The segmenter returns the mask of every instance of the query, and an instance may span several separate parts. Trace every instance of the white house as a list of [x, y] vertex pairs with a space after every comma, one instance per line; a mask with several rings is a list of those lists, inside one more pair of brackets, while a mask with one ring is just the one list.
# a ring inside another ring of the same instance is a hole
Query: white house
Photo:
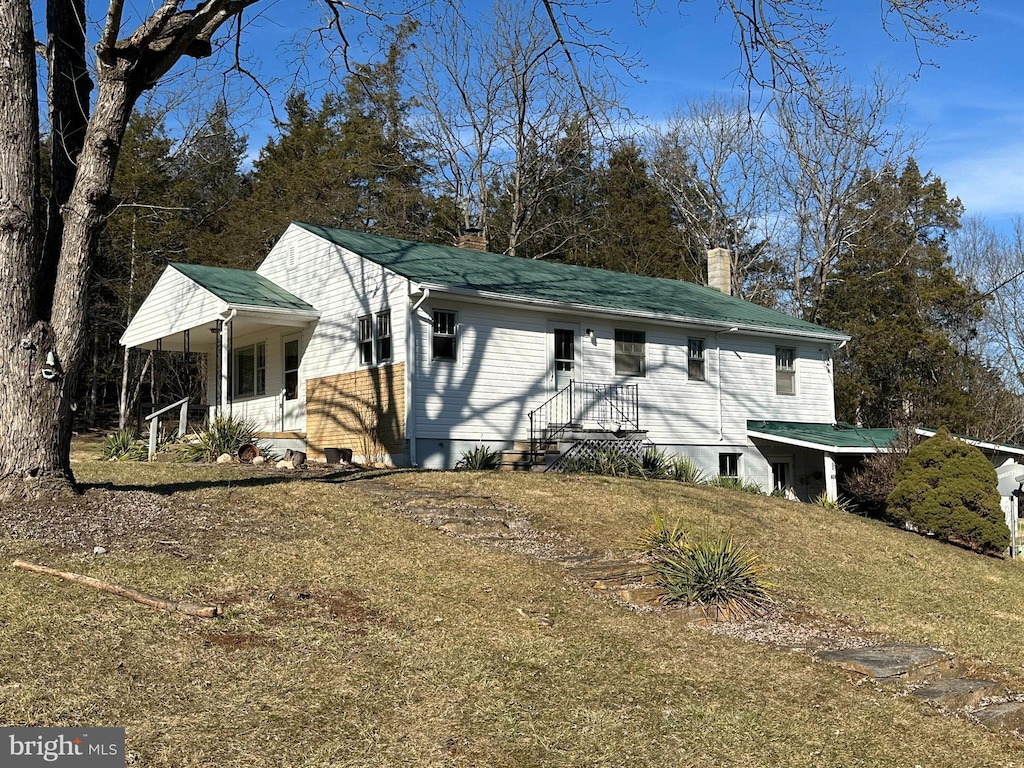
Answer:
[[605, 433], [643, 433], [651, 443], [693, 459], [708, 475], [734, 475], [767, 489], [791, 486], [802, 499], [836, 491], [836, 462], [843, 454], [875, 451], [871, 436], [835, 427], [832, 352], [848, 340], [845, 335], [692, 283], [646, 277], [292, 223], [255, 272], [180, 264], [169, 265], [122, 336], [124, 346], [203, 353], [210, 356], [208, 402], [218, 411], [258, 420], [270, 438], [296, 440], [314, 457], [333, 447], [351, 449], [356, 457], [430, 468], [451, 467], [464, 451], [482, 443], [503, 450], [528, 439], [547, 440], [559, 427], [573, 425], [561, 438], [578, 438], [581, 427]]

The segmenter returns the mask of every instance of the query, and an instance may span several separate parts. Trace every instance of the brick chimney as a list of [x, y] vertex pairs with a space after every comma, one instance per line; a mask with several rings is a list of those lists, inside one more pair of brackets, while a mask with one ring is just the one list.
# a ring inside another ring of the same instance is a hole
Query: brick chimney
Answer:
[[708, 286], [714, 288], [727, 295], [731, 295], [731, 257], [730, 252], [727, 248], [718, 247], [707, 251], [707, 264]]
[[460, 248], [484, 252], [488, 252], [488, 242], [481, 229], [470, 228], [463, 231], [458, 238], [456, 245]]

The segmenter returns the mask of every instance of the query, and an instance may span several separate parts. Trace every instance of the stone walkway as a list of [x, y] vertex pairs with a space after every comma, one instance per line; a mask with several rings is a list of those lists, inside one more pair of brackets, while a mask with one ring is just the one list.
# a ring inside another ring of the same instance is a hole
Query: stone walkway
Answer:
[[1024, 694], [1013, 694], [999, 681], [963, 677], [959, 661], [946, 650], [926, 646], [880, 642], [879, 638], [837, 624], [806, 617], [787, 616], [779, 612], [744, 622], [710, 620], [699, 607], [666, 609], [653, 567], [641, 561], [608, 559], [588, 553], [558, 535], [534, 528], [521, 510], [486, 497], [402, 488], [381, 479], [364, 481], [360, 488], [381, 498], [391, 511], [447, 534], [563, 565], [571, 579], [636, 611], [670, 610], [711, 632], [792, 651], [809, 653], [822, 662], [837, 665], [858, 681], [892, 688], [894, 695], [908, 695], [936, 708], [944, 714], [962, 715], [989, 728], [1024, 731]]

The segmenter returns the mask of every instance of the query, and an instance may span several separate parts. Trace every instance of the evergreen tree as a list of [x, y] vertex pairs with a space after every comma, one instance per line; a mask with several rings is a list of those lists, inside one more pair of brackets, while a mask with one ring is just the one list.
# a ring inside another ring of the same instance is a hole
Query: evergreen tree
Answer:
[[595, 242], [582, 263], [614, 270], [646, 275], [699, 281], [700, 274], [688, 249], [684, 233], [673, 219], [671, 201], [653, 182], [638, 146], [627, 142], [612, 153], [605, 166], [598, 171], [594, 188], [596, 225], [592, 233]]
[[857, 235], [844, 251], [828, 283], [818, 321], [849, 334], [853, 340], [835, 355], [837, 412], [839, 419], [876, 426], [947, 424], [956, 431], [964, 431], [971, 421], [974, 404], [970, 382], [980, 362], [969, 341], [980, 310], [976, 295], [958, 279], [949, 261], [945, 235], [958, 226], [963, 207], [958, 199], [949, 199], [942, 179], [921, 172], [912, 159], [901, 172], [889, 166], [864, 183], [856, 207], [847, 214], [861, 218]]

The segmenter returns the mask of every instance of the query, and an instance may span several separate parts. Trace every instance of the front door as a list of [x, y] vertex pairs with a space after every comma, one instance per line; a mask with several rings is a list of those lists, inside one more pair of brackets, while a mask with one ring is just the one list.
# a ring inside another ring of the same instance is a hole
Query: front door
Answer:
[[792, 469], [791, 462], [776, 459], [771, 461], [773, 491], [786, 491], [793, 486]]
[[578, 339], [579, 335], [578, 326], [555, 324], [551, 325], [552, 351], [551, 367], [553, 372], [553, 383], [555, 392], [565, 389], [573, 380], [579, 380], [580, 362]]
[[304, 401], [300, 398], [299, 383], [300, 348], [301, 340], [299, 335], [285, 337], [282, 341], [283, 347], [282, 353], [283, 369], [283, 389], [281, 394], [282, 424], [282, 431], [303, 431], [305, 427], [305, 420]]

